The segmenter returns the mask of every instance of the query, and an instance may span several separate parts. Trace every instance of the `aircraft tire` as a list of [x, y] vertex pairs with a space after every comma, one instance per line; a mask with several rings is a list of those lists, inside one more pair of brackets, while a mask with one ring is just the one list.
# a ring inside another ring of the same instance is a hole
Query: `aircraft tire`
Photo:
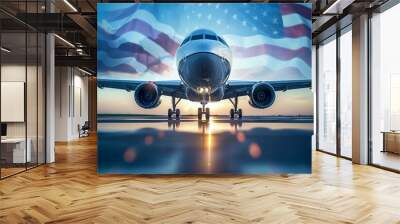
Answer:
[[206, 120], [209, 120], [210, 118], [210, 108], [206, 108]]
[[198, 120], [201, 120], [202, 118], [202, 109], [200, 108], [198, 108]]
[[242, 117], [242, 109], [238, 109], [238, 116], [240, 120]]
[[170, 119], [171, 118], [173, 113], [172, 109], [168, 109], [168, 118]]
[[233, 119], [234, 119], [234, 113], [235, 115], [234, 110], [235, 109], [230, 109], [230, 118]]

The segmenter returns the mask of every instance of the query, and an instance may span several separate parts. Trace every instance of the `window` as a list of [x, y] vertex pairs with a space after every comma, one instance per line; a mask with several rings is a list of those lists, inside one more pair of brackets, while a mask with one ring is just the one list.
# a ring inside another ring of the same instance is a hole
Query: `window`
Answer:
[[217, 40], [217, 37], [213, 35], [210, 35], [206, 34], [205, 37], [205, 39], [216, 40]]
[[379, 14], [375, 14], [371, 19], [372, 38], [371, 51], [371, 77], [370, 120], [371, 120], [370, 129], [372, 145], [370, 157], [373, 164], [397, 170], [400, 170], [400, 105], [399, 101], [400, 89], [400, 66], [398, 54], [400, 51], [399, 39], [400, 41], [400, 34], [396, 28], [400, 19], [400, 4], [399, 4]]
[[193, 35], [191, 39], [192, 40], [196, 40], [203, 39], [203, 35]]
[[349, 26], [347, 30], [342, 31], [340, 38], [340, 154], [345, 157], [352, 158], [352, 35], [351, 26]]
[[318, 149], [328, 152], [336, 154], [336, 118], [336, 79], [337, 74], [336, 71], [336, 36], [333, 36], [319, 45], [318, 52], [318, 103], [318, 140]]

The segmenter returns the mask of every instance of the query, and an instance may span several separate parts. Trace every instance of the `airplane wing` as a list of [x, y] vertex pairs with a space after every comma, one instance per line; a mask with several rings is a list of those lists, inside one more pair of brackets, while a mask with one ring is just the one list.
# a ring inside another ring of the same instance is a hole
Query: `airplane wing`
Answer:
[[[153, 81], [157, 86], [161, 92], [162, 95], [169, 96], [174, 96], [178, 98], [186, 99], [186, 96], [184, 90], [183, 85], [180, 80], [163, 80], [161, 81]], [[149, 82], [149, 81], [127, 80], [123, 80], [103, 79], [98, 79], [97, 82], [97, 86], [100, 88], [111, 88], [124, 90], [129, 91], [133, 91], [137, 88], [136, 87], [143, 83]]]
[[275, 81], [248, 81], [232, 80], [227, 82], [226, 88], [225, 90], [224, 99], [231, 98], [238, 96], [238, 97], [241, 96], [248, 95], [252, 88], [254, 84], [261, 82], [267, 83], [271, 85], [274, 89], [276, 91], [283, 91], [295, 89], [306, 88], [311, 88], [311, 80], [297, 80]]

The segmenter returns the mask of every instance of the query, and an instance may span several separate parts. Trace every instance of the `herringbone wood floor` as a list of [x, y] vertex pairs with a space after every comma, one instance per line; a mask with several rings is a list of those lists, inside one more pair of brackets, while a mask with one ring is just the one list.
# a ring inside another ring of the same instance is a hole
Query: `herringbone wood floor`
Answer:
[[353, 165], [348, 161], [318, 152], [313, 153], [313, 175], [265, 176], [156, 176], [96, 175], [96, 140], [92, 137], [80, 141], [57, 145], [57, 163], [40, 167], [7, 179], [0, 181], [0, 223], [178, 223], [400, 223], [400, 175], [368, 166]]

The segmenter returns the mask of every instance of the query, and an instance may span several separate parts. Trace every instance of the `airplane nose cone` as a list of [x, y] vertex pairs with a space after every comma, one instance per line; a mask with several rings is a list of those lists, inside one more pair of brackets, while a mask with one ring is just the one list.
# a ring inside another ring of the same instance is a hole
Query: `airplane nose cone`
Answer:
[[210, 74], [218, 70], [219, 69], [218, 64], [214, 58], [214, 57], [211, 56], [206, 54], [198, 54], [193, 57], [191, 61], [193, 67], [197, 69], [194, 70], [197, 70], [198, 76], [205, 80], [207, 80], [210, 76]]
[[214, 54], [210, 53], [196, 53], [189, 56], [183, 60], [180, 66], [180, 74], [182, 78], [188, 85], [194, 89], [198, 87], [210, 87], [213, 91], [222, 84], [229, 73], [228, 68], [229, 70], [228, 62], [220, 57]]

